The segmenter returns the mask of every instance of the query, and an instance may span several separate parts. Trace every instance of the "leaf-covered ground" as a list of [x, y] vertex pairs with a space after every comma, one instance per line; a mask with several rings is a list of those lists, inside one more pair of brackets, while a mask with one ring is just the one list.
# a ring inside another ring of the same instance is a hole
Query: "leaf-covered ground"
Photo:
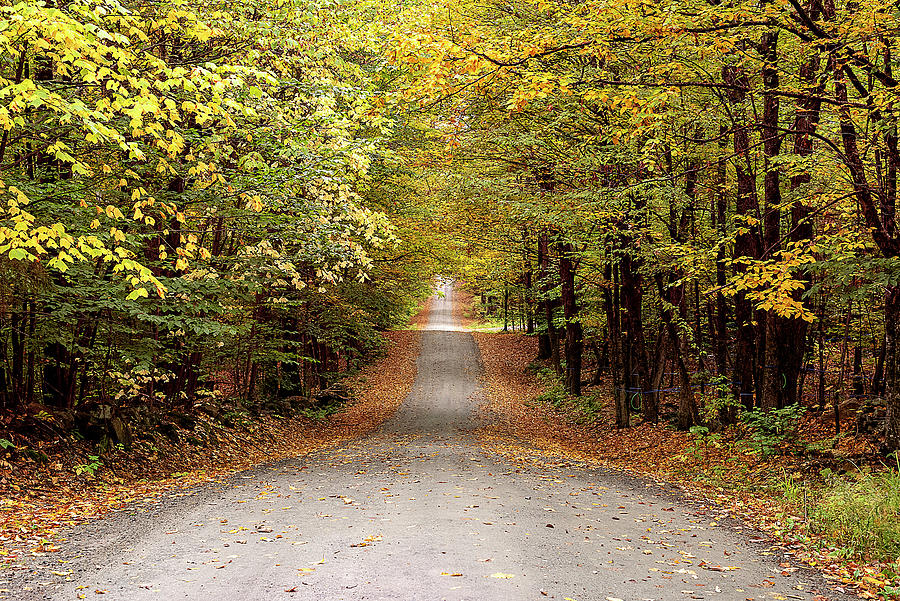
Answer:
[[[196, 424], [181, 444], [174, 444], [159, 436], [151, 443], [138, 441], [130, 451], [119, 449], [97, 457], [101, 464], [93, 475], [82, 467], [89, 464], [97, 452], [90, 444], [67, 437], [53, 440], [16, 441], [21, 449], [27, 446], [38, 458], [9, 450], [0, 461], [0, 554], [9, 563], [24, 555], [54, 552], [65, 542], [58, 535], [62, 529], [121, 508], [134, 501], [155, 497], [167, 491], [197, 485], [255, 465], [320, 450], [360, 436], [374, 429], [392, 414], [407, 395], [415, 379], [420, 334], [416, 331], [396, 331], [385, 333], [388, 344], [385, 356], [348, 381], [355, 400], [343, 410], [323, 420], [295, 417], [266, 416], [249, 418], [229, 428], [203, 414], [195, 415]], [[412, 320], [417, 323], [423, 319], [420, 314]]]
[[[762, 460], [749, 452], [736, 455], [733, 447], [697, 447], [694, 436], [662, 425], [641, 424], [629, 429], [616, 430], [610, 402], [605, 402], [598, 418], [588, 423], [576, 407], [557, 409], [548, 403], [535, 401], [546, 387], [527, 367], [537, 354], [536, 338], [514, 334], [486, 333], [475, 332], [484, 367], [487, 423], [481, 430], [484, 439], [493, 450], [515, 461], [527, 461], [539, 451], [529, 451], [528, 446], [570, 459], [597, 463], [661, 480], [677, 483], [770, 535], [779, 551], [795, 556], [800, 561], [823, 570], [825, 576], [841, 589], [854, 590], [863, 598], [883, 598], [884, 588], [897, 585], [883, 574], [884, 564], [837, 558], [833, 544], [810, 533], [805, 520], [797, 510], [772, 493], [773, 476], [792, 482], [818, 472], [814, 461], [790, 455]], [[806, 425], [806, 436], [815, 436], [817, 429], [813, 422]], [[853, 441], [843, 444], [854, 448]]]
[[475, 316], [473, 305], [474, 305], [474, 295], [470, 292], [460, 286], [455, 288], [454, 292], [457, 301], [453, 306], [453, 317], [455, 322], [465, 328], [470, 328], [480, 322]]
[[427, 298], [417, 314], [410, 319], [409, 324], [410, 329], [417, 330], [421, 330], [425, 328], [428, 322], [429, 316], [435, 297], [432, 295]]

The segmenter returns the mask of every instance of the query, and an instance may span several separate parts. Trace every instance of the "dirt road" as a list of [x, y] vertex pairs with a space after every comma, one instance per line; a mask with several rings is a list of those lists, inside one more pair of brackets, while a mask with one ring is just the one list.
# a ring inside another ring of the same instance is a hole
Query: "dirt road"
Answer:
[[372, 436], [336, 449], [240, 473], [222, 485], [208, 486], [79, 527], [61, 555], [42, 557], [7, 580], [8, 599], [39, 599], [168, 600], [172, 599], [251, 600], [287, 599], [336, 600], [649, 600], [712, 599], [735, 601], [770, 599], [833, 599], [815, 574], [784, 567], [735, 522], [717, 520], [658, 487], [611, 472], [547, 461], [546, 466], [511, 466], [482, 449], [475, 434], [479, 365], [473, 337], [455, 326], [452, 316], [453, 291], [447, 286], [433, 304], [428, 330], [424, 331], [416, 384], [401, 409]]

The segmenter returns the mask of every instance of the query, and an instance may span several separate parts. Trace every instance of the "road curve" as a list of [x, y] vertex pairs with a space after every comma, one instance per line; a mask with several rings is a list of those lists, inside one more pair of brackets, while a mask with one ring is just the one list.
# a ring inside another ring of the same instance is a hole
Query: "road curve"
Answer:
[[547, 461], [547, 465], [513, 466], [482, 448], [475, 433], [480, 369], [474, 338], [453, 323], [453, 288], [444, 285], [434, 302], [428, 328], [423, 332], [416, 384], [399, 411], [371, 436], [337, 448], [239, 473], [222, 484], [205, 486], [91, 522], [73, 531], [61, 557], [42, 557], [16, 571], [0, 588], [12, 587], [6, 597], [20, 600], [96, 598], [105, 600], [268, 600], [272, 599], [425, 601], [566, 599], [578, 601], [716, 599], [724, 601], [775, 599], [836, 600], [816, 574], [782, 564], [736, 522], [718, 519], [656, 486], [610, 471]]

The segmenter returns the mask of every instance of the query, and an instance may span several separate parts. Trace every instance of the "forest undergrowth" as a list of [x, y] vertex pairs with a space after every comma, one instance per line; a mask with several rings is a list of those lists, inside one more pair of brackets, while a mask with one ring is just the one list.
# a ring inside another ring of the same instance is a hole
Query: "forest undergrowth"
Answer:
[[[617, 430], [612, 399], [588, 388], [577, 401], [560, 394], [557, 381], [533, 361], [537, 351], [537, 339], [519, 334], [475, 332], [484, 367], [484, 383], [488, 403], [484, 409], [487, 418], [480, 432], [488, 447], [514, 461], [541, 461], [544, 453], [619, 469], [644, 477], [673, 483], [771, 536], [773, 549], [820, 570], [835, 587], [869, 599], [894, 598], [900, 590], [897, 507], [900, 491], [897, 467], [883, 464], [865, 440], [851, 435], [835, 438], [827, 417], [810, 412], [798, 419], [796, 433], [773, 442], [771, 448], [755, 442], [746, 426], [712, 434], [707, 431], [680, 432], [663, 420], [657, 425], [635, 421], [635, 427]], [[538, 451], [529, 455], [521, 443], [533, 445]]]

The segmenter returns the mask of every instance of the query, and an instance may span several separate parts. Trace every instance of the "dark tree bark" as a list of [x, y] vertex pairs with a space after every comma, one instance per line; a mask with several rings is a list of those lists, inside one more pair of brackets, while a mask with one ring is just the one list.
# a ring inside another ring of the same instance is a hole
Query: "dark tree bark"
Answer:
[[[795, 133], [793, 149], [794, 154], [803, 157], [810, 156], [813, 151], [813, 136], [818, 126], [824, 83], [815, 81], [820, 61], [819, 55], [812, 55], [801, 67], [799, 75], [802, 83], [809, 88], [810, 96], [797, 102], [793, 129]], [[791, 405], [800, 401], [799, 383], [810, 338], [808, 323], [800, 318], [783, 321], [783, 342], [779, 355], [779, 364], [785, 380], [783, 405]], [[791, 201], [791, 230], [788, 238], [793, 242], [802, 242], [811, 240], [813, 236], [813, 224], [811, 216], [811, 208], [799, 196]], [[810, 182], [810, 173], [804, 172], [791, 177], [790, 189], [796, 192]], [[794, 299], [800, 301], [809, 288], [811, 282], [804, 280], [804, 288], [795, 292]], [[817, 0], [812, 0], [810, 14], [813, 19], [818, 19], [820, 11], [814, 7], [818, 5]], [[791, 341], [803, 341], [803, 344], [791, 344]]]
[[533, 275], [531, 259], [529, 253], [529, 243], [528, 228], [523, 229], [523, 285], [524, 289], [523, 298], [523, 309], [525, 322], [525, 334], [533, 334], [535, 330], [534, 309]]
[[541, 267], [542, 273], [546, 276], [543, 280], [543, 291], [545, 298], [544, 307], [547, 333], [549, 342], [551, 363], [557, 375], [562, 376], [560, 340], [561, 336], [559, 329], [555, 324], [555, 310], [559, 301], [550, 296], [554, 286], [552, 273], [550, 268], [549, 233], [545, 231], [541, 236], [541, 243], [544, 247], [543, 262]]
[[[728, 372], [728, 348], [729, 334], [727, 326], [729, 314], [729, 309], [726, 297], [722, 292], [727, 282], [726, 266], [727, 252], [723, 244], [717, 249], [716, 266], [715, 320], [709, 331], [715, 332], [713, 345], [718, 376], [726, 376]], [[723, 239], [726, 232], [728, 204], [727, 183], [727, 161], [724, 157], [717, 162], [717, 188], [715, 194], [715, 203], [711, 213], [713, 226]], [[720, 129], [720, 144], [723, 155], [727, 142], [727, 130], [723, 125]], [[732, 423], [735, 417], [730, 414], [722, 414], [719, 419], [725, 423]]]
[[900, 340], [900, 286], [889, 286], [885, 294], [885, 361], [884, 374], [886, 405], [885, 438], [886, 451], [893, 451], [900, 450], [900, 373], [898, 373], [898, 340]]
[[655, 394], [645, 394], [653, 389], [647, 362], [646, 346], [642, 310], [644, 292], [642, 278], [639, 272], [638, 259], [626, 252], [621, 261], [621, 284], [622, 308], [625, 312], [622, 329], [626, 334], [623, 342], [626, 346], [625, 353], [630, 351], [633, 361], [626, 361], [625, 380], [627, 387], [637, 390], [641, 398], [644, 419], [653, 423], [658, 422], [658, 407]]
[[[752, 218], [758, 223], [759, 211], [755, 179], [750, 153], [749, 130], [742, 105], [746, 99], [746, 91], [749, 87], [748, 79], [740, 67], [726, 66], [723, 70], [723, 79], [730, 87], [727, 98], [734, 107], [735, 123], [733, 132], [737, 191], [736, 213], [740, 216]], [[750, 302], [742, 291], [735, 296], [735, 317], [737, 324], [737, 334], [733, 381], [742, 404], [749, 409], [753, 407], [755, 376], [757, 365], [757, 329], [753, 323], [753, 310]], [[761, 255], [760, 233], [758, 225], [748, 225], [748, 231], [737, 236], [734, 251], [735, 258], [758, 259]], [[745, 269], [738, 264], [737, 271]]]
[[574, 250], [572, 244], [559, 242], [556, 247], [559, 257], [559, 272], [561, 284], [561, 300], [565, 322], [565, 359], [566, 363], [565, 376], [565, 388], [568, 393], [574, 396], [581, 396], [581, 373], [583, 354], [583, 328], [580, 320], [575, 281], [575, 265], [572, 255]]
[[611, 382], [615, 403], [616, 427], [620, 429], [630, 427], [630, 414], [626, 386], [624, 352], [621, 324], [622, 314], [620, 300], [619, 275], [619, 265], [607, 265], [605, 274], [608, 284], [603, 291], [604, 302], [607, 319], [607, 324], [610, 348], [610, 364]]
[[[877, 189], [869, 180], [858, 146], [858, 134], [850, 110], [845, 78], [855, 77], [846, 65], [836, 64], [834, 68], [834, 95], [839, 104], [839, 120], [845, 165], [848, 169], [855, 194], [861, 208], [866, 225], [872, 233], [873, 239], [884, 257], [891, 258], [900, 256], [900, 240], [897, 236], [892, 205], [885, 210], [885, 206], [878, 203], [873, 192]], [[886, 411], [884, 452], [900, 450], [900, 374], [897, 362], [897, 342], [900, 335], [900, 286], [890, 285], [885, 287], [884, 304], [885, 342], [885, 395]], [[880, 191], [882, 198], [896, 198], [896, 191], [885, 189], [896, 182], [885, 181]], [[873, 120], [882, 121], [878, 111], [871, 110]], [[900, 163], [900, 159], [894, 157], [894, 161]]]
[[[764, 90], [761, 137], [765, 162], [764, 187], [764, 234], [761, 258], [766, 259], [776, 258], [781, 246], [781, 205], [780, 172], [774, 161], [780, 153], [782, 139], [779, 130], [779, 96], [775, 92], [780, 84], [777, 63], [778, 30], [770, 30], [762, 36], [759, 49], [763, 62], [762, 71]], [[773, 311], [763, 312], [760, 326], [763, 330], [759, 338], [762, 358], [760, 369], [760, 406], [767, 410], [783, 407], [781, 368], [779, 358], [780, 349], [785, 344], [783, 325], [784, 320]]]
[[542, 284], [541, 288], [542, 300], [539, 301], [538, 306], [539, 311], [542, 318], [545, 322], [545, 326], [540, 329], [538, 340], [538, 354], [537, 359], [541, 360], [545, 360], [550, 358], [552, 354], [552, 348], [549, 330], [550, 325], [548, 316], [552, 314], [548, 307], [549, 303], [547, 296], [549, 273], [549, 266], [548, 247], [549, 241], [546, 232], [542, 232], [538, 239], [537, 258], [539, 273], [539, 280]]

